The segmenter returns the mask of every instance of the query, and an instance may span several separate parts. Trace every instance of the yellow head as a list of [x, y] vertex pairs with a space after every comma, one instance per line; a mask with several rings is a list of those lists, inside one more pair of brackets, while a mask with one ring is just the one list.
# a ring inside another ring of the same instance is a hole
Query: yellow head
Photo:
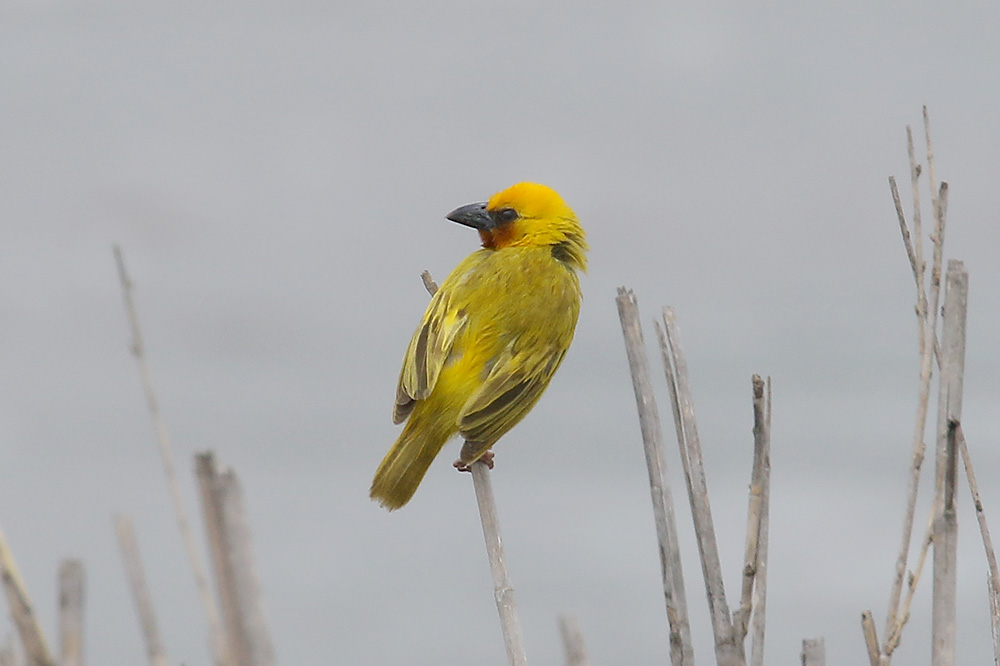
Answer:
[[448, 219], [478, 229], [484, 248], [499, 250], [508, 247], [526, 247], [551, 246], [553, 256], [575, 269], [586, 271], [586, 252], [588, 248], [583, 230], [575, 214], [555, 191], [544, 185], [522, 182], [495, 194], [486, 202], [472, 204], [458, 208], [447, 216]]

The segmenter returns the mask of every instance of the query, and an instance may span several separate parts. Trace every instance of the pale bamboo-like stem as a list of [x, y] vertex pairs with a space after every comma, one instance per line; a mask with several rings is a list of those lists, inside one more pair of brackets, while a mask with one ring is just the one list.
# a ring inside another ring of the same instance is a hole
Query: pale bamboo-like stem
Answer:
[[962, 394], [964, 371], [968, 289], [968, 275], [961, 260], [949, 260], [948, 265], [941, 344], [936, 462], [936, 485], [934, 539], [934, 568], [932, 606], [932, 666], [954, 666], [956, 650], [957, 524], [955, 508], [958, 459], [953, 427], [949, 424], [961, 421]]
[[169, 666], [164, 648], [141, 560], [131, 518], [125, 515], [115, 515], [114, 522], [130, 588], [143, 635], [148, 660], [151, 666]]
[[[767, 378], [762, 398], [758, 401], [756, 388], [760, 378], [754, 375], [755, 423], [754, 427], [755, 445], [762, 449], [761, 496], [759, 531], [755, 568], [756, 572], [753, 597], [751, 666], [764, 666], [764, 644], [766, 621], [766, 602], [769, 534], [770, 475], [771, 471], [770, 457], [771, 408], [772, 402], [771, 379]], [[758, 403], [761, 412], [758, 417]]]
[[219, 471], [212, 452], [196, 454], [196, 471], [200, 489], [208, 543], [211, 554], [222, 614], [234, 663], [244, 666], [272, 666], [274, 662], [273, 651], [268, 628], [261, 607], [260, 586], [253, 558], [253, 552], [242, 489], [234, 471], [230, 469]]
[[[912, 531], [920, 477], [920, 472], [926, 451], [924, 439], [930, 387], [931, 363], [927, 356], [926, 334], [927, 322], [926, 294], [920, 268], [920, 262], [913, 248], [894, 177], [890, 177], [890, 186], [904, 243], [917, 287], [917, 305], [918, 335], [921, 366], [917, 413], [913, 438], [913, 450], [900, 549], [898, 553], [888, 607], [885, 633], [887, 640], [897, 626], [900, 598], [912, 536]], [[890, 651], [884, 646], [881, 653], [891, 655]]]
[[963, 462], [980, 529], [987, 561], [992, 592], [994, 596], [1000, 598], [1000, 572], [995, 551], [993, 545], [978, 487], [969, 449], [960, 423], [954, 421], [950, 426], [954, 429], [956, 440]]
[[943, 255], [946, 227], [946, 221], [949, 187], [947, 182], [942, 182], [935, 198], [935, 231], [932, 237], [933, 245], [933, 254], [930, 291], [930, 305], [927, 314], [929, 319], [930, 337], [932, 351], [925, 354], [933, 353], [937, 359], [940, 370], [940, 356], [937, 337], [937, 326], [939, 311], [940, 290], [943, 264]]
[[226, 641], [235, 664], [249, 664], [248, 659], [247, 641], [243, 627], [238, 598], [225, 535], [226, 528], [216, 482], [217, 474], [213, 453], [195, 453], [195, 470], [201, 498], [204, 525], [220, 610], [223, 628], [226, 633]]
[[486, 463], [480, 460], [471, 465], [474, 484], [491, 571], [494, 582], [494, 594], [500, 620], [509, 666], [523, 666], [527, 663], [519, 620], [514, 595], [514, 591], [506, 566], [489, 469]]
[[737, 639], [744, 640], [749, 626], [749, 619], [752, 609], [752, 597], [757, 568], [758, 546], [761, 523], [761, 507], [763, 495], [762, 481], [764, 460], [763, 449], [763, 433], [765, 425], [764, 412], [764, 382], [757, 374], [752, 377], [753, 390], [754, 438], [754, 453], [751, 480], [749, 490], [744, 563], [742, 571], [742, 585], [740, 606], [733, 615], [733, 623]]
[[2, 533], [0, 531], [0, 578], [8, 604], [8, 608], [16, 626], [27, 660], [27, 666], [55, 666], [56, 663], [52, 656], [13, 556], [7, 545]]
[[993, 585], [992, 575], [988, 573], [987, 586], [991, 618], [991, 630], [993, 646], [995, 666], [1000, 666], [1000, 597], [994, 592]]
[[226, 527], [225, 535], [231, 565], [233, 572], [244, 631], [248, 644], [248, 660], [239, 666], [273, 666], [275, 659], [269, 628], [264, 611], [260, 581], [256, 565], [243, 488], [234, 470], [229, 468], [222, 471], [216, 478], [216, 489], [221, 503], [222, 513]]
[[880, 648], [877, 636], [877, 631], [871, 611], [865, 610], [862, 614], [861, 618], [863, 634], [867, 652], [869, 658], [870, 666], [879, 666], [880, 658]]
[[[525, 666], [527, 662], [522, 634], [514, 596], [514, 591], [506, 565], [489, 468], [485, 462], [478, 460], [470, 466], [491, 572], [494, 582], [494, 595], [498, 611], [509, 666]], [[429, 272], [425, 270], [421, 276], [422, 282], [431, 296], [435, 294], [438, 288]]]
[[906, 128], [913, 207], [913, 223], [915, 242], [915, 254], [917, 261], [917, 271], [920, 284], [924, 284], [924, 275], [925, 267], [922, 248], [923, 242], [922, 216], [921, 211], [919, 185], [919, 179], [922, 170], [920, 164], [916, 161], [912, 130], [908, 125]]
[[83, 561], [76, 559], [62, 560], [59, 569], [59, 623], [61, 650], [61, 666], [84, 666], [83, 638], [84, 608], [85, 602], [85, 577]]
[[566, 666], [591, 666], [587, 655], [580, 626], [575, 615], [559, 615], [559, 626], [566, 656]]
[[438, 285], [436, 283], [433, 279], [429, 271], [426, 270], [421, 273], [421, 279], [425, 288], [432, 297], [438, 289]]
[[913, 191], [915, 245], [911, 240], [895, 179], [890, 177], [890, 188], [905, 248], [917, 289], [917, 306], [918, 340], [921, 363], [917, 413], [914, 426], [913, 451], [900, 551], [897, 558], [886, 621], [886, 642], [881, 652], [886, 658], [892, 654], [891, 640], [895, 637], [897, 645], [900, 631], [905, 621], [899, 619], [899, 603], [911, 540], [921, 467], [926, 453], [925, 435], [933, 360], [938, 348], [936, 332], [945, 229], [945, 215], [947, 200], [947, 184], [942, 182], [940, 194], [936, 192], [933, 168], [933, 152], [930, 138], [929, 117], [924, 106], [924, 123], [935, 226], [933, 236], [933, 258], [929, 306], [925, 284], [925, 264], [923, 259], [919, 188], [920, 165], [916, 163], [911, 130], [907, 127], [908, 153]]
[[926, 104], [922, 106], [922, 114], [925, 133], [925, 140], [927, 155], [928, 179], [932, 202], [932, 211], [936, 215], [937, 200], [936, 195], [937, 187], [935, 178], [934, 163], [934, 156], [931, 138], [929, 115]]
[[669, 391], [677, 415], [676, 426], [679, 446], [687, 455], [681, 459], [685, 467], [685, 475], [708, 601], [718, 666], [733, 666], [745, 664], [746, 658], [742, 640], [737, 640], [725, 595], [724, 584], [710, 505], [700, 440], [698, 436], [693, 402], [688, 379], [688, 370], [681, 346], [680, 335], [673, 309], [665, 306], [662, 314], [664, 327], [657, 329]]
[[146, 359], [144, 346], [133, 296], [133, 283], [126, 270], [122, 250], [117, 244], [113, 246], [123, 293], [124, 303], [132, 336], [130, 348], [138, 367], [153, 427], [156, 434], [159, 451], [174, 512], [184, 547], [208, 624], [209, 644], [213, 660], [217, 666], [226, 666], [230, 664], [228, 647], [222, 629], [218, 610], [210, 590], [204, 564], [196, 546], [174, 467], [171, 442], [159, 406], [153, 386], [151, 373]]
[[633, 292], [620, 287], [616, 301], [619, 313], [638, 412], [649, 480], [668, 621], [671, 662], [673, 666], [693, 666], [694, 660], [681, 561], [672, 493], [664, 455], [662, 432], [639, 316], [637, 300]]
[[924, 290], [924, 286], [920, 279], [920, 273], [918, 269], [918, 262], [913, 245], [912, 239], [902, 206], [901, 199], [896, 181], [894, 176], [889, 176], [890, 193], [891, 192], [905, 250], [908, 258], [918, 291], [918, 298]]
[[934, 353], [937, 357], [939, 350], [937, 346], [937, 319], [942, 271], [943, 253], [947, 204], [948, 184], [944, 182], [938, 187], [935, 176], [933, 147], [931, 137], [929, 115], [925, 104], [922, 108], [927, 153], [928, 179], [933, 213], [935, 221], [934, 231], [930, 237], [933, 245], [929, 311], [925, 313], [930, 317], [931, 324], [929, 333]]
[[882, 658], [888, 665], [888, 659], [899, 644], [902, 631], [910, 616], [910, 610], [933, 540], [933, 527], [936, 508], [932, 505], [927, 521], [924, 538], [921, 543], [921, 549], [916, 566], [911, 573], [907, 587], [907, 594], [897, 614], [897, 620], [890, 634], [886, 638], [882, 653]]
[[802, 643], [801, 662], [803, 666], [826, 666], [826, 662], [825, 643], [823, 637], [811, 639], [804, 639]]

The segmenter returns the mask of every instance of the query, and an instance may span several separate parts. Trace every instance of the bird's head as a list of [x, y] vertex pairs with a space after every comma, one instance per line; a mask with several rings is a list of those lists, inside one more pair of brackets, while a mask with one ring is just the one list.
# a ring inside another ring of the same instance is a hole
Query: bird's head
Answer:
[[486, 202], [475, 203], [460, 207], [447, 215], [447, 219], [478, 229], [484, 248], [499, 250], [508, 247], [526, 247], [551, 246], [553, 256], [575, 269], [586, 270], [586, 252], [588, 248], [583, 230], [575, 214], [555, 191], [544, 185], [522, 182], [495, 194]]

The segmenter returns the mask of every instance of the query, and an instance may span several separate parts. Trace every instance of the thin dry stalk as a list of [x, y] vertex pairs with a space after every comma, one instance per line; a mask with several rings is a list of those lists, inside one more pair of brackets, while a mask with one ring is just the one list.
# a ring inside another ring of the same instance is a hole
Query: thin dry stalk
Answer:
[[968, 288], [968, 274], [961, 261], [950, 260], [948, 264], [942, 331], [936, 461], [936, 488], [934, 538], [934, 569], [932, 607], [932, 666], [954, 666], [956, 645], [956, 610], [957, 522], [955, 512], [955, 487], [957, 479], [957, 448], [952, 423], [960, 422], [964, 373]]
[[[755, 423], [754, 430], [756, 447], [759, 440], [762, 451], [761, 498], [759, 532], [757, 548], [756, 571], [753, 599], [751, 666], [764, 666], [764, 642], [765, 632], [769, 529], [770, 477], [771, 470], [770, 457], [771, 408], [772, 403], [771, 378], [767, 377], [763, 401], [758, 401], [756, 390], [760, 378], [755, 375]], [[758, 421], [757, 402], [762, 402], [762, 412]]]
[[904, 211], [902, 207], [900, 194], [894, 176], [889, 176], [890, 189], [896, 212], [904, 245], [916, 284], [918, 291], [923, 292], [923, 284], [920, 280], [920, 273], [918, 269], [918, 261], [914, 249], [910, 232], [906, 220]]
[[935, 196], [933, 176], [933, 155], [930, 141], [929, 120], [924, 106], [925, 135], [927, 140], [932, 199], [935, 216], [935, 229], [931, 238], [933, 242], [933, 260], [931, 276], [931, 302], [929, 306], [925, 284], [925, 265], [923, 257], [922, 232], [919, 199], [919, 183], [920, 167], [915, 160], [911, 129], [907, 127], [908, 150], [914, 205], [914, 233], [917, 241], [912, 243], [894, 177], [889, 178], [892, 196], [905, 248], [917, 289], [917, 307], [918, 340], [921, 363], [917, 413], [914, 426], [913, 451], [900, 549], [897, 558], [886, 621], [886, 642], [881, 651], [884, 657], [892, 654], [891, 640], [895, 635], [898, 644], [898, 632], [906, 622], [899, 617], [899, 604], [910, 546], [921, 469], [926, 451], [924, 436], [926, 428], [933, 360], [937, 350], [937, 319], [945, 229], [945, 215], [947, 200], [947, 184], [942, 182], [940, 195]]
[[988, 565], [992, 596], [1000, 598], [1000, 571], [998, 567], [997, 560], [981, 499], [971, 458], [966, 440], [960, 422], [951, 422], [950, 427], [955, 431], [954, 435], [963, 461], [982, 537]]
[[[921, 234], [917, 233], [916, 247], [921, 253], [914, 249], [901, 205], [899, 193], [894, 178], [890, 177], [890, 186], [905, 247], [917, 288], [917, 307], [918, 341], [921, 364], [917, 414], [914, 428], [913, 451], [901, 542], [895, 568], [895, 574], [891, 588], [885, 631], [887, 639], [898, 623], [899, 602], [906, 570], [906, 565], [912, 537], [912, 530], [921, 469], [926, 450], [924, 439], [930, 387], [931, 369], [930, 348], [927, 342], [928, 330], [928, 311], [924, 279]], [[913, 166], [912, 135], [907, 127], [908, 145], [911, 161], [911, 175], [916, 171], [919, 176], [919, 168]], [[915, 227], [918, 226], [919, 211], [914, 209]], [[883, 654], [892, 654], [887, 648], [882, 649]]]
[[514, 597], [514, 590], [506, 567], [495, 502], [488, 466], [483, 461], [478, 461], [471, 466], [474, 484], [491, 571], [494, 582], [494, 594], [500, 619], [506, 652], [510, 666], [523, 666], [527, 663], [521, 630]]
[[[895, 617], [895, 622], [886, 638], [885, 644], [882, 650], [882, 658], [887, 665], [888, 658], [899, 645], [902, 631], [909, 619], [909, 612], [933, 539], [933, 531], [935, 508], [932, 506], [925, 531], [917, 564], [909, 578], [907, 594]], [[933, 307], [931, 311], [932, 329], [936, 329], [938, 295], [940, 280], [940, 242], [935, 240], [935, 251], [934, 274], [938, 277], [932, 279]], [[912, 526], [912, 507], [916, 505], [915, 480], [919, 479], [920, 464], [915, 456], [911, 479], [911, 492], [908, 507], [908, 525]], [[940, 221], [938, 239], [943, 240], [943, 221], [947, 203], [947, 183], [942, 183], [938, 211]], [[927, 405], [927, 393], [921, 393], [922, 416], [918, 414], [918, 419], [922, 418], [926, 421]], [[927, 387], [930, 380], [930, 359], [925, 357], [927, 370]], [[903, 537], [908, 549], [910, 536], [907, 532]], [[921, 446], [920, 459], [924, 456], [922, 437], [919, 442]], [[938, 352], [935, 335], [934, 342], [934, 353]]]
[[802, 646], [801, 660], [802, 666], [826, 666], [825, 644], [823, 637], [811, 639], [803, 639]]
[[[471, 467], [474, 486], [491, 572], [494, 582], [494, 592], [509, 666], [523, 666], [527, 663], [521, 629], [514, 596], [514, 591], [506, 565], [489, 468], [483, 461], [477, 461]], [[423, 271], [421, 278], [426, 289], [432, 297], [439, 288], [428, 271]]]
[[949, 187], [947, 182], [942, 182], [938, 190], [934, 203], [936, 220], [934, 233], [932, 237], [934, 247], [931, 276], [930, 299], [930, 307], [927, 314], [930, 320], [930, 337], [933, 354], [937, 357], [939, 370], [940, 368], [940, 357], [936, 332], [939, 309], [940, 290], [943, 264], [943, 252], [946, 228], [946, 221]]
[[195, 454], [195, 465], [203, 512], [203, 519], [224, 629], [231, 656], [236, 664], [248, 663], [247, 641], [241, 619], [237, 591], [226, 542], [225, 527], [221, 503], [216, 486], [216, 471], [214, 457], [211, 452]]
[[910, 610], [933, 540], [933, 527], [936, 508], [932, 505], [928, 518], [924, 537], [921, 543], [921, 549], [917, 564], [909, 578], [906, 597], [897, 615], [897, 620], [890, 635], [886, 639], [882, 657], [884, 664], [888, 664], [889, 658], [900, 642], [902, 630], [910, 618]]
[[714, 636], [717, 662], [719, 666], [732, 666], [746, 663], [743, 642], [737, 639], [727, 603], [707, 487], [707, 482], [688, 377], [688, 371], [683, 353], [675, 314], [672, 308], [666, 306], [663, 310], [663, 329], [657, 328], [667, 381], [675, 414], [680, 417], [676, 422], [679, 446], [686, 455], [682, 457], [703, 574]]
[[217, 666], [229, 666], [229, 652], [222, 629], [218, 610], [210, 591], [204, 565], [198, 551], [189, 522], [174, 467], [171, 442], [159, 406], [153, 386], [151, 373], [145, 357], [145, 351], [132, 291], [133, 283], [127, 272], [121, 248], [114, 244], [113, 249], [118, 268], [125, 307], [132, 336], [130, 349], [137, 363], [151, 419], [157, 438], [158, 447], [178, 527], [208, 624], [210, 650]]
[[929, 117], [927, 106], [923, 105], [922, 110], [922, 114], [925, 133], [925, 141], [927, 152], [928, 180], [932, 198], [932, 207], [936, 210], [936, 200], [935, 196], [936, 186], [934, 167], [934, 155], [932, 146]]
[[672, 494], [665, 462], [659, 413], [656, 405], [635, 294], [630, 290], [619, 288], [616, 301], [619, 313], [638, 411], [646, 461], [659, 549], [663, 587], [670, 633], [669, 637], [672, 666], [693, 666], [694, 662], [683, 577]]
[[234, 471], [230, 469], [218, 471], [212, 452], [196, 454], [196, 469], [201, 495], [206, 530], [227, 638], [235, 663], [244, 666], [272, 666], [274, 660], [269, 631], [262, 610], [259, 580], [257, 576], [242, 490]]
[[992, 575], [988, 574], [987, 587], [991, 617], [991, 632], [992, 636], [995, 666], [1000, 666], [1000, 599], [993, 589], [993, 584]]
[[141, 560], [131, 518], [125, 515], [115, 515], [114, 522], [130, 588], [143, 635], [148, 659], [151, 666], [169, 666], [164, 648]]
[[0, 533], [0, 576], [8, 604], [9, 611], [18, 631], [27, 661], [27, 666], [55, 666], [55, 662], [51, 655], [45, 638], [13, 556], [7, 545], [2, 533]]
[[741, 603], [732, 618], [738, 640], [744, 640], [748, 630], [754, 584], [757, 571], [758, 550], [761, 522], [761, 506], [763, 499], [763, 488], [762, 481], [764, 460], [763, 439], [765, 424], [764, 383], [758, 374], [752, 377], [753, 392], [754, 436], [754, 456], [749, 493], [744, 563], [742, 573]]
[[59, 569], [59, 622], [61, 649], [61, 666], [84, 666], [83, 643], [84, 600], [85, 596], [85, 578], [83, 561], [76, 559], [68, 559], [61, 562]]
[[915, 252], [917, 260], [917, 271], [920, 284], [923, 285], [924, 272], [925, 268], [922, 249], [923, 240], [922, 219], [920, 202], [919, 179], [922, 170], [920, 164], [916, 161], [912, 131], [908, 125], [906, 129], [913, 202], [913, 222], [915, 241]]
[[421, 278], [425, 288], [429, 293], [432, 297], [438, 289], [438, 285], [436, 283], [433, 279], [429, 271], [426, 270], [421, 273]]
[[588, 658], [584, 644], [583, 637], [577, 618], [573, 615], [560, 615], [558, 619], [560, 631], [566, 655], [566, 662], [567, 666], [590, 666], [590, 662]]
[[880, 649], [877, 636], [877, 632], [873, 617], [871, 612], [866, 610], [862, 614], [861, 618], [863, 633], [870, 664], [870, 666], [879, 666], [880, 658]]

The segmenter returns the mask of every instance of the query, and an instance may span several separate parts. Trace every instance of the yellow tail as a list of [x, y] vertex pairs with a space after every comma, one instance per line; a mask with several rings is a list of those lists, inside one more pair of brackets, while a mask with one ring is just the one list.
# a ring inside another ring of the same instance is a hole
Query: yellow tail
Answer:
[[415, 413], [406, 424], [401, 434], [382, 461], [374, 477], [370, 490], [370, 497], [388, 510], [398, 509], [407, 503], [416, 491], [431, 463], [453, 433], [439, 427], [435, 429], [431, 423], [422, 423]]

